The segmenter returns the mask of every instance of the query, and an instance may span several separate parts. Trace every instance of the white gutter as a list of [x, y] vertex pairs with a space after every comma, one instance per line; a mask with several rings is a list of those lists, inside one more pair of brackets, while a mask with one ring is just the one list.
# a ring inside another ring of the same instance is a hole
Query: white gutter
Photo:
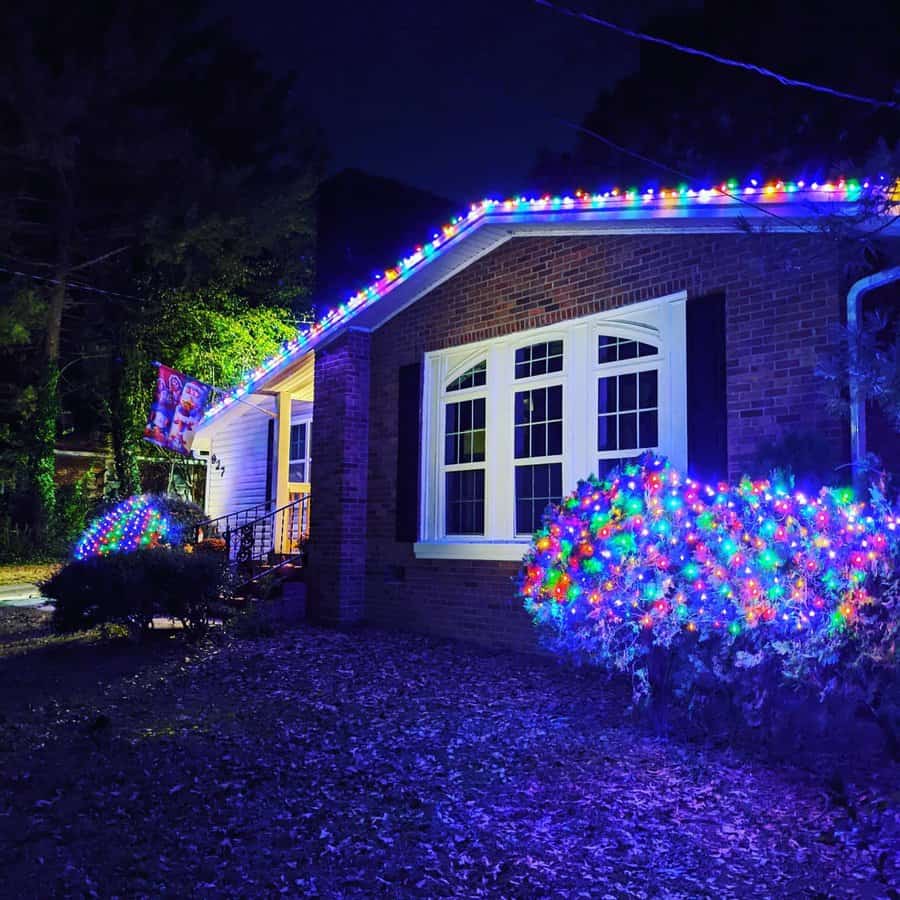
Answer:
[[861, 317], [861, 300], [865, 294], [886, 284], [900, 280], [900, 266], [895, 266], [862, 278], [852, 285], [847, 297], [847, 323], [851, 336], [850, 352], [851, 356], [851, 369], [849, 382], [850, 402], [851, 462], [854, 482], [857, 487], [861, 487], [862, 473], [861, 466], [867, 451], [865, 398], [861, 396], [860, 386], [853, 374], [857, 362], [856, 355], [858, 346], [855, 340], [855, 332], [859, 328]]

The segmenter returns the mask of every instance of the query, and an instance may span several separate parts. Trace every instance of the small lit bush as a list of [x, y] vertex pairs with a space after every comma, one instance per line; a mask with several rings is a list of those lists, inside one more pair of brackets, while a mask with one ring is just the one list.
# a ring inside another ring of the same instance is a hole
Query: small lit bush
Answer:
[[41, 586], [42, 594], [54, 601], [53, 626], [58, 631], [69, 632], [87, 629], [103, 624], [125, 625], [133, 636], [138, 637], [146, 631], [155, 617], [166, 617], [180, 621], [191, 636], [200, 636], [208, 626], [211, 610], [227, 591], [227, 571], [221, 554], [209, 552], [187, 552], [177, 549], [156, 548], [73, 560]]
[[127, 498], [93, 520], [85, 530], [74, 547], [73, 556], [77, 560], [154, 548], [162, 545], [177, 546], [194, 538], [196, 526], [203, 518], [200, 508], [177, 498], [145, 494]]
[[663, 458], [647, 454], [639, 463], [626, 465], [602, 480], [589, 478], [558, 505], [549, 509], [524, 561], [519, 580], [519, 595], [549, 645], [558, 651], [632, 676], [636, 699], [659, 703], [664, 697], [679, 697], [691, 705], [715, 701], [737, 706], [744, 720], [763, 725], [780, 686], [812, 690], [820, 700], [853, 684], [857, 693], [872, 695], [879, 683], [896, 676], [898, 620], [895, 574], [900, 521], [879, 496], [868, 506], [856, 501], [850, 489], [823, 488], [815, 497], [794, 491], [784, 482], [742, 480], [738, 485], [705, 486], [683, 476]]

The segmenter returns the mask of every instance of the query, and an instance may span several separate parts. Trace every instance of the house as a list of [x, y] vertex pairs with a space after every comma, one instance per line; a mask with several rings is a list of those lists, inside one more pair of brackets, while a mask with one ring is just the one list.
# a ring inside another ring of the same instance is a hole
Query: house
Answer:
[[[210, 469], [206, 502], [211, 517], [268, 502], [280, 507], [309, 492], [308, 590], [311, 614], [334, 625], [366, 621], [525, 650], [535, 645], [530, 621], [513, 600], [512, 578], [545, 506], [571, 490], [580, 478], [652, 448], [704, 478], [736, 477], [750, 463], [761, 440], [793, 431], [814, 431], [845, 461], [851, 452], [850, 423], [827, 409], [815, 371], [818, 356], [830, 346], [829, 326], [846, 318], [849, 287], [833, 243], [822, 235], [822, 218], [853, 214], [867, 185], [781, 183], [712, 189], [633, 192], [482, 202], [448, 225], [368, 287], [333, 309], [210, 411], [198, 436], [222, 470]], [[853, 452], [861, 453], [864, 419], [854, 410]], [[897, 247], [898, 225], [877, 221], [883, 239]], [[882, 288], [877, 280], [859, 286], [851, 297]]]

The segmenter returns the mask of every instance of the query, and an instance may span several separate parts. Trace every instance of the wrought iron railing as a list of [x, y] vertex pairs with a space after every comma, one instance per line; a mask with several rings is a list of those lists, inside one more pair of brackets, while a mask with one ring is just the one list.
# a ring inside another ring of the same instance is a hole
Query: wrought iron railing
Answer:
[[197, 527], [197, 540], [224, 539], [226, 559], [235, 576], [242, 582], [253, 581], [264, 573], [296, 561], [302, 556], [304, 543], [308, 533], [310, 494], [302, 494], [280, 508], [272, 509], [273, 503], [261, 504], [202, 522]]

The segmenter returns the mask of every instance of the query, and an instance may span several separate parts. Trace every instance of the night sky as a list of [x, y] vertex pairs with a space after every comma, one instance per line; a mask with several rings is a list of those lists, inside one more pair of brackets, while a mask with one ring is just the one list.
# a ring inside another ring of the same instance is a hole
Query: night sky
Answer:
[[[341, 0], [291, 5], [275, 0], [231, 0], [220, 8], [247, 42], [259, 49], [275, 72], [295, 71], [302, 96], [324, 131], [330, 152], [330, 171], [354, 167], [407, 182], [458, 202], [529, 189], [528, 175], [540, 147], [564, 149], [573, 144], [573, 132], [553, 120], [554, 116], [580, 122], [601, 88], [609, 87], [638, 66], [638, 43], [538, 6], [531, 0], [461, 0], [449, 3]], [[611, 0], [601, 5], [603, 15], [623, 24], [636, 25], [651, 14], [691, 6], [683, 2]]]

